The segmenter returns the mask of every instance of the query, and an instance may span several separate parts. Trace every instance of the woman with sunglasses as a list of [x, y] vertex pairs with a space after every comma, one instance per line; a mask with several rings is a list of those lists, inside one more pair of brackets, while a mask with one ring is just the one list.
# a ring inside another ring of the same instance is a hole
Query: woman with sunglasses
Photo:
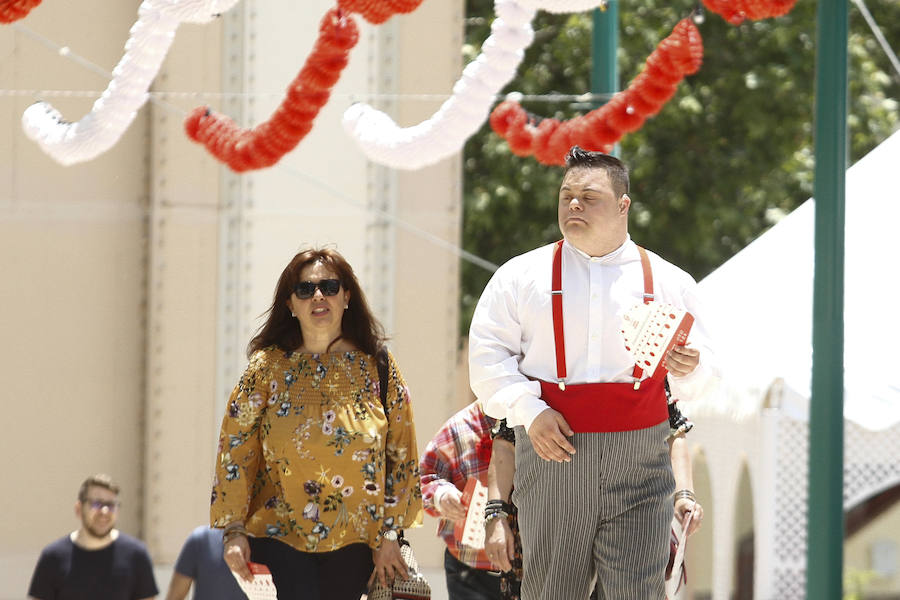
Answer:
[[397, 533], [401, 529], [422, 524], [422, 506], [415, 435], [407, 387], [391, 354], [384, 349], [384, 331], [371, 312], [351, 267], [339, 253], [330, 249], [302, 251], [292, 259], [280, 276], [267, 320], [248, 345], [249, 365], [231, 395], [222, 424], [211, 507], [211, 526], [223, 528], [225, 562], [240, 577], [252, 579], [247, 561], [268, 565], [281, 600], [359, 600], [371, 576], [385, 583], [395, 576], [406, 577], [406, 568], [399, 551]]

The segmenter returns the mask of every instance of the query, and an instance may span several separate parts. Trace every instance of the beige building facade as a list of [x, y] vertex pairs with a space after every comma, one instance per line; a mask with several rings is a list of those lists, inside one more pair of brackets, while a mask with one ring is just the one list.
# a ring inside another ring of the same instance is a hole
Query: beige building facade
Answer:
[[[374, 27], [359, 20], [361, 35], [350, 62], [308, 136], [275, 167], [239, 176], [222, 166], [183, 134], [183, 118], [194, 106], [207, 104], [247, 127], [268, 119], [311, 49], [321, 18], [334, 3], [322, 0], [244, 0], [209, 25], [182, 24], [145, 105], [117, 145], [93, 161], [61, 167], [21, 132], [21, 112], [36, 99], [48, 100], [71, 122], [86, 114], [109, 81], [88, 64], [110, 72], [120, 58], [140, 3], [86, 1], [41, 4], [24, 21], [0, 27], [0, 322], [3, 387], [0, 449], [7, 460], [0, 526], [0, 599], [23, 598], [40, 548], [78, 526], [72, 509], [79, 484], [91, 472], [110, 472], [122, 485], [121, 529], [144, 539], [161, 569], [172, 563], [191, 528], [207, 521], [210, 483], [219, 423], [227, 397], [246, 363], [245, 348], [270, 300], [278, 274], [293, 254], [305, 246], [335, 245], [353, 264], [373, 307], [391, 336], [390, 345], [412, 390], [420, 449], [468, 393], [457, 376], [457, 321], [461, 183], [459, 156], [418, 171], [400, 172], [369, 163], [341, 128], [341, 113], [354, 101], [367, 100], [389, 111], [403, 126], [431, 116], [461, 73], [463, 2], [427, 0], [413, 13]], [[412, 535], [422, 564], [439, 566], [442, 549], [431, 521]], [[408, 94], [433, 95], [436, 99], [411, 98]]]

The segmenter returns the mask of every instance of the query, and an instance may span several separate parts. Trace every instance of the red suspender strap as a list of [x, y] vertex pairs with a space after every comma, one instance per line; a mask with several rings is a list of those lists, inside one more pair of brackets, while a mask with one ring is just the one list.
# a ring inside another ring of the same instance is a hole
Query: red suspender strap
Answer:
[[645, 304], [648, 304], [654, 300], [653, 283], [652, 271], [651, 268], [649, 258], [645, 249], [641, 246], [637, 246], [640, 256], [643, 274], [644, 286], [643, 300]]
[[[642, 246], [637, 246], [639, 253], [642, 267], [644, 287], [643, 300], [646, 305], [654, 300], [652, 271], [646, 250]], [[637, 390], [640, 386], [640, 381], [643, 371], [636, 363], [633, 369], [634, 389]]]
[[[562, 272], [561, 266], [563, 239], [556, 243], [553, 256], [551, 290], [552, 311], [555, 347], [557, 372], [557, 382], [560, 390], [565, 390], [566, 364], [563, 319]], [[648, 255], [642, 247], [637, 246], [640, 256], [643, 274], [644, 286], [643, 298], [645, 303], [649, 303], [654, 300], [652, 272]], [[639, 389], [643, 370], [635, 364], [633, 371], [634, 389]]]
[[561, 390], [565, 390], [566, 364], [563, 322], [563, 305], [561, 273], [562, 252], [563, 240], [559, 240], [554, 250], [552, 272], [551, 291], [552, 313], [556, 356], [557, 376], [557, 382]]

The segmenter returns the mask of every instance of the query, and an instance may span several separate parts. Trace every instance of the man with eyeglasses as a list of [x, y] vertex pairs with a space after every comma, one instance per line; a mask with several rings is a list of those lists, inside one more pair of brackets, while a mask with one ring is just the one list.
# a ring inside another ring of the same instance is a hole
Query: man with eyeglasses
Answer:
[[97, 474], [88, 478], [82, 483], [75, 506], [75, 514], [81, 521], [80, 528], [47, 546], [42, 552], [32, 577], [28, 593], [31, 600], [139, 600], [155, 598], [158, 592], [153, 573], [152, 562], [143, 543], [115, 529], [119, 505], [119, 488], [108, 475]]

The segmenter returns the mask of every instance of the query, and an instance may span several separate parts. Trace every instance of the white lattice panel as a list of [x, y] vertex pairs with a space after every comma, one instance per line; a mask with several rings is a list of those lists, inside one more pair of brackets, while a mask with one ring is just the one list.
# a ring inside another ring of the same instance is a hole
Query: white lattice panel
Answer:
[[777, 558], [773, 576], [772, 598], [782, 600], [803, 600], [805, 596], [805, 560], [807, 517], [807, 492], [808, 428], [807, 423], [789, 419], [785, 417], [777, 421], [776, 444], [775, 528], [775, 545], [773, 549]]
[[845, 428], [844, 502], [847, 509], [870, 496], [900, 483], [900, 424], [880, 432], [873, 432], [849, 422]]
[[[777, 435], [775, 504], [776, 533], [774, 551], [777, 558], [772, 580], [774, 584], [771, 597], [763, 600], [805, 600], [806, 539], [807, 535], [808, 441], [808, 423], [783, 417], [777, 423]], [[844, 506], [848, 509], [865, 499], [900, 482], [900, 464], [896, 461], [900, 454], [900, 424], [882, 432], [873, 432], [845, 421]]]

